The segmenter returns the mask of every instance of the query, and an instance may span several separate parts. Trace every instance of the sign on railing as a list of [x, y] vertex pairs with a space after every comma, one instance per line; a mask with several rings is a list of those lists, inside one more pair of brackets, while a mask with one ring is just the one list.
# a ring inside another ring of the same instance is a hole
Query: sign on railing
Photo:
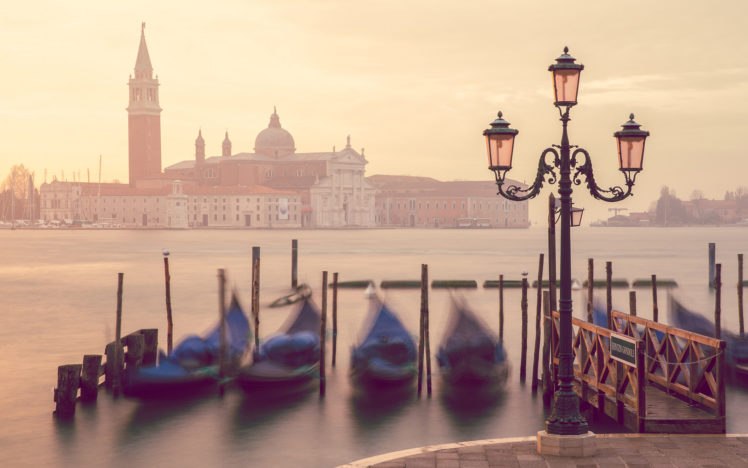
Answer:
[[629, 336], [611, 332], [610, 337], [610, 358], [631, 366], [635, 368], [637, 367], [636, 353], [636, 339]]

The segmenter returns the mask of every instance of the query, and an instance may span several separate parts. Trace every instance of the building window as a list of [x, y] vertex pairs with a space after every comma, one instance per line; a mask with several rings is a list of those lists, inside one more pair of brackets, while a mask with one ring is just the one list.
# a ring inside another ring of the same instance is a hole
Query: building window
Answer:
[[239, 221], [239, 214], [236, 214], [236, 221]]
[[259, 212], [256, 216], [256, 220], [259, 221], [260, 221], [260, 216]]

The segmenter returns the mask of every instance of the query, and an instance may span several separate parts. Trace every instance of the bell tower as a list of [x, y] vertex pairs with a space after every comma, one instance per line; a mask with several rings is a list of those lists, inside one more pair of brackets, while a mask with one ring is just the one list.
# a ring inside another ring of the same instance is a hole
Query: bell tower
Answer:
[[153, 71], [144, 34], [145, 23], [142, 23], [140, 42], [134, 70], [134, 78], [131, 74], [129, 81], [128, 130], [129, 162], [129, 184], [134, 187], [138, 179], [159, 177], [161, 173], [161, 151], [160, 114], [162, 110], [159, 105], [158, 89], [159, 85], [158, 78], [153, 78]]

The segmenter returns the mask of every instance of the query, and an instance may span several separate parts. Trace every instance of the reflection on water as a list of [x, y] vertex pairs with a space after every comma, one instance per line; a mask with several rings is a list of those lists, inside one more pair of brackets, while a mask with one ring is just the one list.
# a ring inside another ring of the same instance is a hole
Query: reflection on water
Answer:
[[[269, 309], [268, 303], [285, 292], [290, 284], [290, 239], [299, 239], [299, 281], [308, 283], [318, 297], [322, 271], [339, 272], [341, 281], [364, 279], [418, 279], [422, 262], [429, 265], [430, 278], [488, 280], [504, 274], [506, 279], [519, 279], [522, 269], [534, 276], [538, 253], [546, 250], [545, 230], [410, 230], [312, 231], [128, 231], [90, 232], [0, 231], [0, 296], [4, 302], [0, 316], [0, 378], [4, 384], [0, 397], [0, 466], [219, 466], [328, 467], [380, 453], [426, 445], [476, 439], [530, 435], [542, 428], [549, 409], [511, 374], [501, 393], [459, 395], [443, 387], [434, 360], [433, 398], [415, 397], [415, 390], [402, 396], [357, 393], [348, 380], [349, 351], [362, 327], [368, 307], [361, 290], [341, 290], [338, 295], [338, 366], [327, 373], [327, 396], [320, 400], [315, 384], [297, 394], [252, 395], [230, 387], [223, 398], [214, 393], [192, 401], [140, 402], [123, 398], [115, 400], [103, 391], [94, 405], [79, 405], [73, 422], [59, 422], [52, 417], [51, 390], [55, 384], [57, 365], [80, 362], [84, 354], [100, 353], [113, 338], [117, 272], [125, 272], [122, 334], [142, 328], [158, 328], [162, 348], [166, 337], [162, 248], [169, 248], [175, 342], [216, 322], [216, 268], [225, 268], [245, 305], [249, 303], [252, 245], [262, 246], [262, 274], [260, 336], [265, 337], [283, 325], [288, 309]], [[678, 293], [698, 312], [709, 316], [714, 308], [714, 296], [706, 284], [708, 242], [717, 242], [717, 261], [723, 263], [723, 285], [736, 284], [735, 254], [747, 250], [745, 229], [635, 229], [580, 228], [573, 231], [572, 276], [586, 279], [587, 258], [595, 258], [597, 277], [602, 277], [604, 261], [613, 260], [614, 276], [631, 280], [655, 275], [679, 281]], [[514, 369], [520, 368], [520, 290], [505, 290], [505, 347]], [[384, 291], [383, 295], [410, 331], [418, 330], [420, 301], [418, 290]], [[748, 433], [748, 390], [732, 385], [727, 392], [727, 432]], [[481, 288], [464, 293], [477, 314], [495, 331], [498, 323], [498, 291]], [[432, 350], [447, 326], [449, 292], [433, 289], [429, 296]], [[723, 325], [737, 331], [735, 288], [723, 287]], [[651, 318], [651, 295], [648, 289], [637, 289], [638, 315]], [[615, 307], [628, 305], [628, 289], [613, 290]], [[620, 430], [617, 426], [591, 420], [593, 430], [604, 432]], [[664, 293], [660, 301], [660, 317], [666, 321]], [[583, 312], [579, 298], [575, 297], [575, 315]], [[328, 301], [328, 327], [331, 323], [331, 305]], [[528, 342], [532, 343], [534, 327], [530, 326]], [[530, 293], [530, 310], [534, 310], [534, 295]]]

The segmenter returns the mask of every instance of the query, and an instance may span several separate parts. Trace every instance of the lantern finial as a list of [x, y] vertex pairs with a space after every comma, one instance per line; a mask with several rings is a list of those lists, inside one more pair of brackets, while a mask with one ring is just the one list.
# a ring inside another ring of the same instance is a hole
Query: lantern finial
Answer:
[[503, 115], [502, 111], [499, 111], [498, 113], [498, 117], [501, 118], [503, 117]]
[[632, 112], [630, 115], [630, 120], [634, 121], [633, 120], [634, 118], [634, 114]]
[[567, 54], [568, 54], [569, 49], [568, 46], [565, 46], [564, 49], [564, 53]]

